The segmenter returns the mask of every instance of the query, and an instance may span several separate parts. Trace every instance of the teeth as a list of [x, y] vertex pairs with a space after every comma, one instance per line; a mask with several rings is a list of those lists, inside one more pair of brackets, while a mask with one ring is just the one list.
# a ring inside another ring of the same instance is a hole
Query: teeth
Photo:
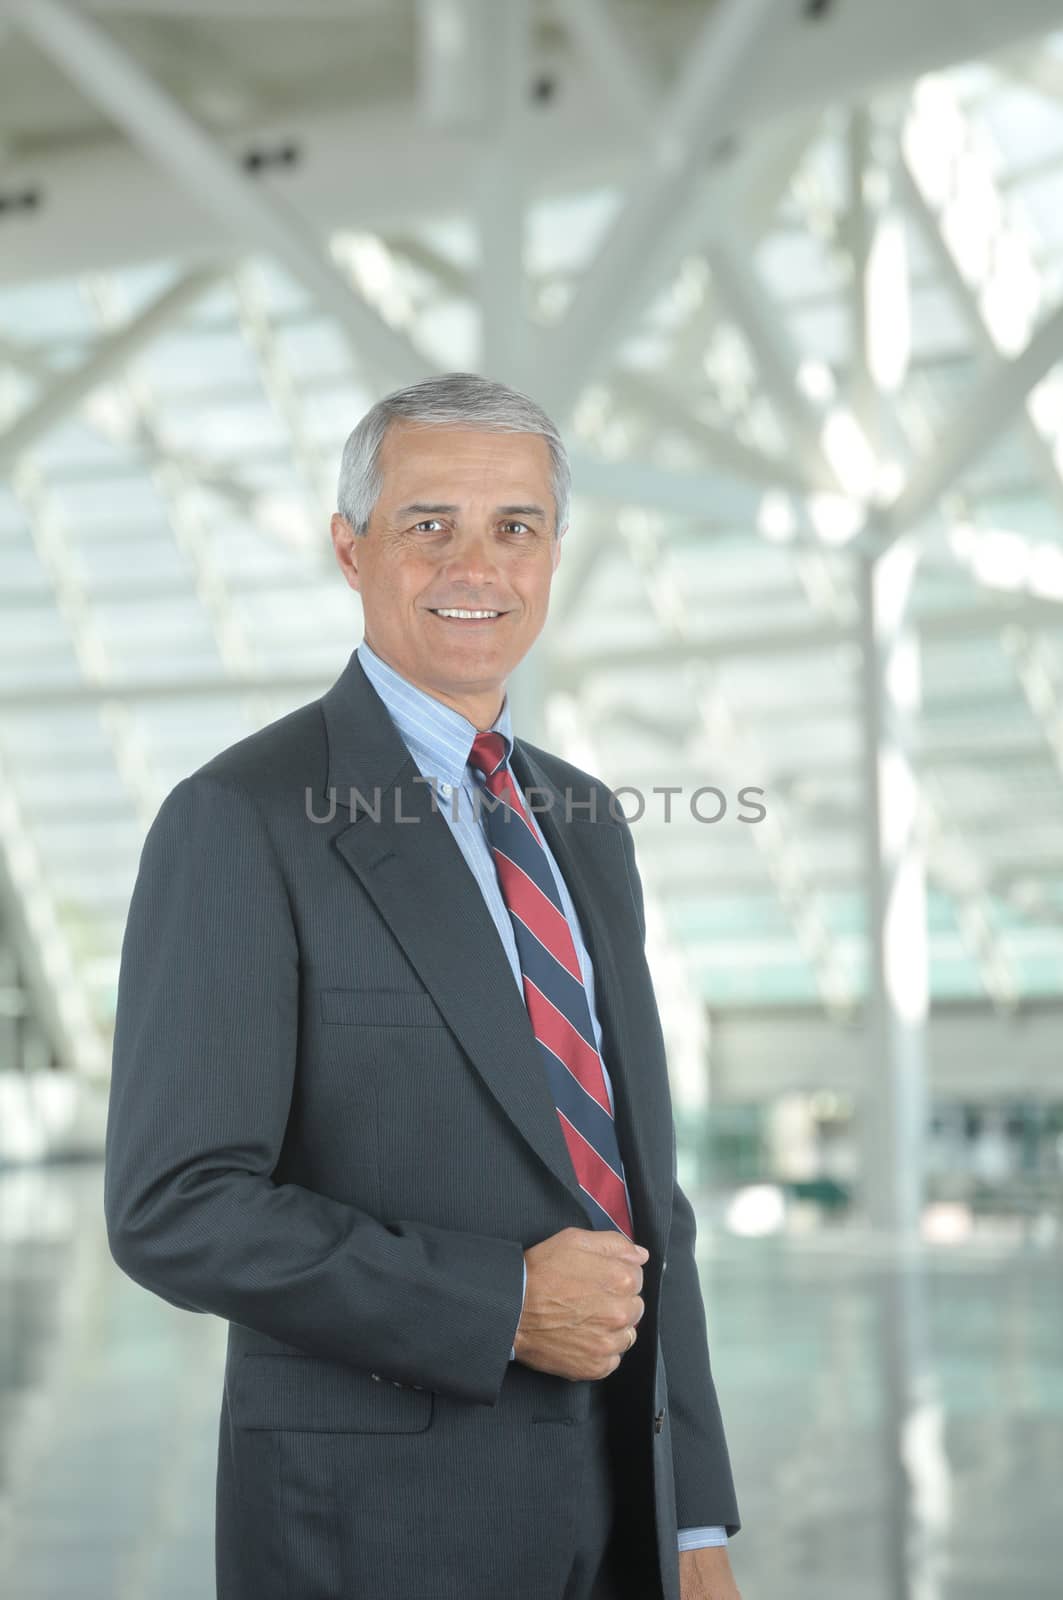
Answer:
[[489, 618], [497, 616], [500, 612], [489, 610], [476, 611], [453, 608], [437, 608], [437, 614], [441, 616], [461, 618]]

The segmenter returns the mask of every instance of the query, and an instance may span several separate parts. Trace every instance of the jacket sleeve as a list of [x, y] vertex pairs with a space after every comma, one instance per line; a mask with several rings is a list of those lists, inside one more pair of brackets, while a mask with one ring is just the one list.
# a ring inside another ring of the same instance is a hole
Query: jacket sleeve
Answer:
[[182, 780], [165, 799], [144, 843], [122, 946], [105, 1156], [104, 1211], [112, 1257], [129, 1276], [176, 1307], [218, 1315], [325, 1359], [338, 1360], [468, 1401], [495, 1404], [507, 1369], [525, 1267], [521, 1243], [408, 1221], [386, 1223], [348, 1204], [273, 1176], [285, 1136], [296, 1072], [299, 1010], [299, 948], [283, 876], [267, 829], [252, 798], [237, 785], [200, 772]]
[[[666, 1371], [678, 1529], [723, 1527], [729, 1539], [741, 1526], [723, 1424], [710, 1364], [704, 1303], [695, 1256], [696, 1224], [693, 1208], [677, 1181], [675, 1131], [673, 1123], [673, 1201], [666, 1270], [662, 1274], [659, 1301], [659, 1338]], [[644, 898], [629, 825], [620, 820], [629, 879], [641, 934], [645, 940]]]

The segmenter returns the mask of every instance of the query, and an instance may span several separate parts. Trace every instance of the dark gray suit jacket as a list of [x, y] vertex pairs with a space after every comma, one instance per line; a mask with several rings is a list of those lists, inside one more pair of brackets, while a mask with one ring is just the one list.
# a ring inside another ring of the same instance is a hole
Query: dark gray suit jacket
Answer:
[[[170, 791], [146, 837], [122, 950], [106, 1153], [105, 1215], [113, 1258], [135, 1280], [174, 1305], [230, 1321], [219, 1439], [216, 1548], [219, 1600], [557, 1600], [573, 1498], [575, 1384], [508, 1360], [521, 1301], [523, 1250], [568, 1226], [590, 1226], [522, 1000], [478, 887], [390, 717], [354, 655], [330, 691], [216, 756]], [[591, 956], [636, 1237], [649, 1251], [637, 1343], [609, 1378], [622, 1427], [624, 1520], [646, 1550], [645, 1595], [678, 1600], [677, 1526], [740, 1525], [708, 1352], [691, 1206], [675, 1182], [675, 1141], [663, 1040], [644, 950], [642, 895], [628, 825], [609, 814], [610, 791], [590, 775], [517, 738], [511, 760], [520, 782], [553, 795], [553, 809], [536, 812], [580, 915]]]

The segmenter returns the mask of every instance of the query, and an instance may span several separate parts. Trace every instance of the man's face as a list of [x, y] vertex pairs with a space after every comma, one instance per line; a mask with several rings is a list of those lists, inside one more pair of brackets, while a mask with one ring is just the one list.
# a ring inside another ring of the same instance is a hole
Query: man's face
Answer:
[[[382, 488], [366, 534], [358, 537], [343, 516], [332, 517], [332, 541], [347, 581], [362, 597], [366, 640], [376, 653], [409, 680], [468, 717], [479, 727], [489, 726], [500, 708], [505, 680], [539, 635], [547, 614], [550, 584], [560, 557], [548, 445], [540, 435], [391, 424], [380, 451]], [[440, 616], [440, 610], [493, 611], [493, 617], [475, 619]]]

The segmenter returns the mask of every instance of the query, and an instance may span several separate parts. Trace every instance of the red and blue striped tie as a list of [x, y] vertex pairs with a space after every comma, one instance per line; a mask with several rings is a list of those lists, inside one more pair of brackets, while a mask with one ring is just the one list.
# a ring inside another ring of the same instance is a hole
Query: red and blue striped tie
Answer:
[[502, 893], [512, 920], [529, 1020], [547, 1068], [553, 1097], [569, 1153], [594, 1228], [616, 1229], [633, 1239], [633, 1227], [624, 1183], [612, 1111], [574, 942], [547, 857], [505, 761], [505, 740], [499, 733], [483, 732], [473, 742], [468, 764], [481, 773], [494, 803], [483, 801], [481, 810]]

